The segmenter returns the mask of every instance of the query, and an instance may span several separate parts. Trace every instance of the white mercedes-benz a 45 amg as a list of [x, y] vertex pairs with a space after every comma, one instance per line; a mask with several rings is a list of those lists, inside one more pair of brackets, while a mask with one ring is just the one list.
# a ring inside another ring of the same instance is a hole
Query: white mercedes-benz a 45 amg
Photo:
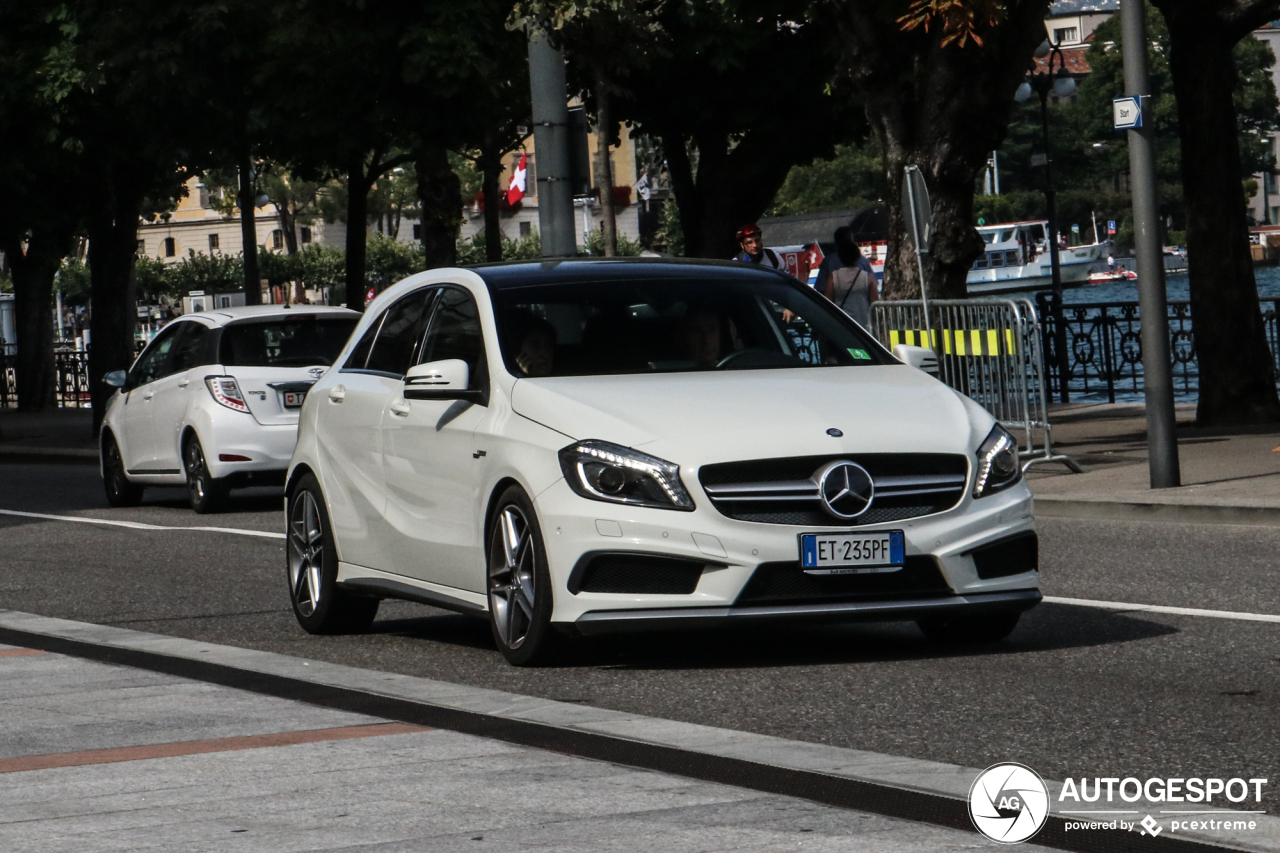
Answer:
[[1040, 599], [1031, 491], [1022, 480], [1016, 441], [981, 406], [893, 356], [828, 301], [789, 277], [744, 263], [576, 260], [428, 271], [404, 280], [376, 298], [338, 359], [306, 396], [287, 484], [287, 583], [297, 619], [311, 633], [367, 629], [383, 597], [401, 598], [487, 617], [500, 651], [515, 665], [543, 658], [554, 635], [780, 620], [912, 620], [935, 639], [997, 641]]

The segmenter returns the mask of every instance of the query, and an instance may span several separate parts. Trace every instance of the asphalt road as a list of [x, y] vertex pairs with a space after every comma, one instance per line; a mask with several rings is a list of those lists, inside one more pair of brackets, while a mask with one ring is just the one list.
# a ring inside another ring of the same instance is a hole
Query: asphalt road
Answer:
[[[217, 532], [133, 529], [0, 515], [0, 607], [482, 686], [584, 704], [873, 751], [980, 767], [1000, 761], [1020, 761], [1048, 776], [1268, 777], [1280, 788], [1280, 727], [1274, 725], [1280, 668], [1280, 625], [1046, 604], [1028, 614], [1010, 639], [997, 647], [957, 650], [930, 645], [908, 624], [884, 624], [620, 637], [576, 641], [557, 667], [513, 669], [497, 654], [483, 621], [406, 603], [385, 602], [371, 634], [313, 638], [299, 629], [287, 604], [282, 541]], [[1280, 528], [1041, 519], [1043, 590], [1051, 596], [1280, 614], [1280, 585], [1273, 575]], [[150, 489], [144, 506], [122, 511], [106, 507], [95, 467], [79, 465], [0, 464], [0, 509], [114, 519], [160, 525], [283, 530], [279, 492], [237, 492], [231, 512], [195, 517], [178, 489]], [[1274, 793], [1263, 807], [1280, 805]]]

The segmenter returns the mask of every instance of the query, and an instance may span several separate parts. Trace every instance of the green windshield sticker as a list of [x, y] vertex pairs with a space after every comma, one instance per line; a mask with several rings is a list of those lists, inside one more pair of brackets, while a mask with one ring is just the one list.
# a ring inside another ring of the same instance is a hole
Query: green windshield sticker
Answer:
[[860, 360], [871, 360], [871, 356], [866, 350], [851, 348], [847, 350], [853, 358]]

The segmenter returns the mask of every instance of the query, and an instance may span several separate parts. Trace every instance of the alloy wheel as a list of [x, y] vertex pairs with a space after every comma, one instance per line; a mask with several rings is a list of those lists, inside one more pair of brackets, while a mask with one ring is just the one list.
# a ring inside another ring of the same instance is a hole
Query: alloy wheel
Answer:
[[532, 529], [527, 518], [518, 506], [508, 505], [500, 512], [490, 553], [489, 588], [490, 607], [500, 640], [509, 649], [517, 649], [524, 643], [533, 624], [536, 592], [535, 576], [536, 548]]
[[294, 604], [300, 614], [307, 617], [313, 614], [319, 605], [324, 556], [323, 526], [315, 498], [309, 490], [302, 490], [293, 504], [288, 533], [289, 577]]
[[206, 483], [208, 475], [202, 451], [198, 441], [192, 440], [187, 444], [186, 463], [188, 489], [194, 504], [203, 501], [206, 496]]

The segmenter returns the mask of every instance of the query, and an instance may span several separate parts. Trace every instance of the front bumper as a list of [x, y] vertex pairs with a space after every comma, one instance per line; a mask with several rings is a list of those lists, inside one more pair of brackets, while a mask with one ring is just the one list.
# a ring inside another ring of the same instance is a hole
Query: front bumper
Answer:
[[[747, 604], [743, 594], [758, 569], [767, 564], [795, 563], [799, 573], [799, 533], [846, 532], [848, 528], [801, 527], [740, 521], [723, 516], [703, 497], [693, 512], [638, 508], [588, 500], [574, 494], [562, 479], [538, 495], [535, 501], [546, 547], [555, 601], [553, 622], [588, 633], [713, 622], [723, 623], [783, 619], [910, 620], [945, 611], [1026, 610], [1040, 601], [1037, 570], [981, 579], [971, 552], [996, 541], [1035, 531], [1032, 495], [1025, 482], [976, 502], [968, 495], [953, 509], [927, 516], [859, 527], [857, 531], [903, 530], [907, 560], [923, 557], [936, 566], [943, 584], [916, 592], [885, 591], [868, 595], [849, 594], [836, 600], [762, 601]], [[587, 555], [604, 552], [672, 557], [701, 562], [705, 566], [692, 592], [652, 594], [583, 591], [573, 571]]]
[[967, 615], [990, 613], [1022, 612], [1038, 604], [1043, 597], [1037, 588], [1004, 592], [879, 601], [712, 608], [699, 607], [611, 611], [601, 610], [584, 613], [572, 624], [580, 634], [590, 635], [623, 631], [627, 632], [706, 627], [778, 621], [903, 621], [961, 612]]

